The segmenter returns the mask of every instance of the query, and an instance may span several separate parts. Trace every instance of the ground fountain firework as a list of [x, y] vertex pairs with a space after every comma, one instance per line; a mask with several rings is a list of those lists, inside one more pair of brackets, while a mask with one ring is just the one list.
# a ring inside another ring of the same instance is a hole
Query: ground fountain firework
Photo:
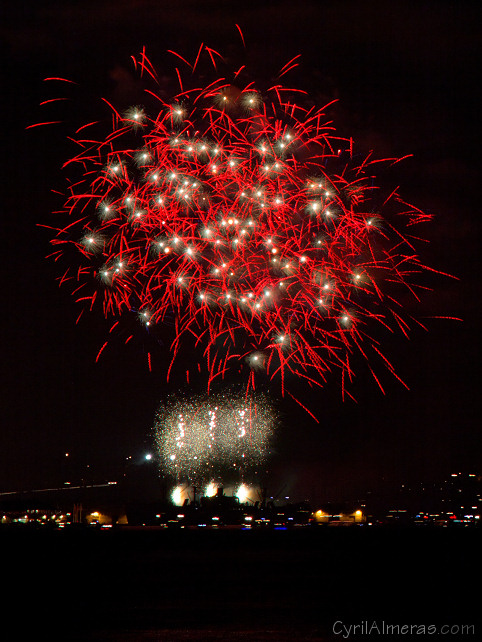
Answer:
[[[202, 45], [193, 64], [183, 60], [184, 72], [177, 70], [180, 89], [168, 102], [153, 90], [146, 90], [150, 100], [156, 99], [157, 111], [150, 115], [144, 107], [134, 107], [122, 113], [112, 106], [112, 129], [103, 140], [92, 140], [88, 125], [78, 131], [79, 154], [67, 164], [81, 169], [81, 178], [71, 185], [64, 209], [69, 222], [57, 229], [53, 241], [55, 259], [75, 248], [76, 258], [60, 280], [71, 284], [76, 298], [89, 308], [99, 305], [115, 327], [123, 317], [136, 317], [145, 331], [170, 345], [171, 365], [189, 357], [189, 369], [205, 373], [208, 390], [214, 380], [233, 372], [244, 377], [249, 392], [259, 376], [273, 382], [284, 395], [289, 377], [322, 387], [331, 371], [341, 371], [342, 390], [352, 378], [354, 357], [361, 355], [381, 388], [376, 369], [381, 364], [397, 376], [379, 344], [380, 330], [398, 331], [406, 336], [414, 321], [404, 308], [407, 294], [417, 299], [417, 277], [427, 269], [419, 260], [413, 229], [430, 218], [396, 193], [377, 188], [374, 172], [380, 161], [355, 155], [352, 140], [338, 137], [323, 108], [310, 107], [304, 92], [285, 88], [280, 80], [264, 90], [247, 80], [244, 68], [201, 86], [196, 74], [204, 56], [211, 60], [213, 71], [223, 62], [220, 54]], [[158, 74], [144, 53], [134, 61], [139, 72], [155, 85]], [[297, 64], [292, 61], [280, 71], [280, 78]], [[386, 165], [399, 159], [384, 159]]]
[[225, 391], [209, 395], [187, 396], [174, 396], [162, 403], [158, 411], [154, 430], [160, 464], [163, 471], [175, 479], [198, 484], [215, 480], [224, 481], [226, 474], [251, 475], [267, 459], [272, 438], [277, 422], [277, 413], [268, 397], [259, 393], [247, 399], [243, 394]]

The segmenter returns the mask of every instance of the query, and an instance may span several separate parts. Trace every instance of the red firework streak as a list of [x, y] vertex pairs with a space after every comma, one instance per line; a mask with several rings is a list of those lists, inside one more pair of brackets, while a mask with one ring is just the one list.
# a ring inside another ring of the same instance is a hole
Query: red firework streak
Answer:
[[[426, 269], [419, 261], [409, 228], [430, 218], [394, 192], [384, 198], [374, 184], [374, 166], [379, 160], [354, 158], [351, 140], [339, 138], [321, 109], [304, 106], [305, 95], [277, 84], [262, 92], [252, 83], [242, 85], [240, 69], [231, 80], [220, 77], [201, 89], [194, 76], [200, 58], [207, 54], [215, 70], [222, 60], [218, 53], [202, 45], [193, 65], [176, 55], [187, 68], [186, 78], [176, 69], [181, 91], [167, 103], [151, 90], [148, 98], [156, 97], [158, 112], [151, 116], [137, 106], [122, 114], [112, 107], [112, 129], [102, 141], [84, 138], [88, 126], [78, 129], [80, 153], [67, 163], [81, 168], [81, 177], [71, 188], [64, 207], [70, 221], [52, 239], [58, 256], [74, 245], [81, 261], [70, 273], [76, 297], [90, 307], [101, 304], [104, 314], [115, 319], [134, 312], [149, 332], [171, 326], [171, 365], [179, 355], [197, 354], [208, 370], [208, 385], [229, 371], [248, 369], [247, 388], [254, 387], [258, 373], [278, 383], [283, 393], [288, 377], [302, 378], [310, 385], [323, 385], [330, 370], [341, 368], [343, 386], [353, 375], [351, 359], [357, 352], [365, 357], [377, 383], [381, 386], [369, 362], [374, 355], [394, 374], [375, 337], [380, 326], [407, 334], [410, 318], [394, 295], [401, 286], [416, 297], [414, 277]], [[135, 62], [140, 73], [156, 80], [156, 72], [144, 53]], [[296, 65], [293, 60], [284, 67], [280, 76]], [[383, 159], [388, 164], [399, 159]]]

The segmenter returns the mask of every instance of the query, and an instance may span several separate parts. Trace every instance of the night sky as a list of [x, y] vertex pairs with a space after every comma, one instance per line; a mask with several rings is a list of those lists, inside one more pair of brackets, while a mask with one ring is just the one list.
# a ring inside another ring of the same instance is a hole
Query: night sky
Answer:
[[[388, 487], [412, 479], [434, 479], [456, 471], [482, 471], [479, 431], [480, 215], [480, 106], [475, 102], [481, 78], [480, 3], [460, 1], [329, 1], [267, 2], [262, 0], [231, 3], [218, 0], [59, 2], [4, 3], [0, 20], [3, 68], [2, 236], [3, 240], [0, 471], [0, 491], [46, 487], [90, 466], [94, 480], [117, 479], [128, 454], [138, 463], [152, 446], [150, 432], [159, 400], [174, 389], [166, 384], [162, 364], [148, 372], [143, 335], [126, 347], [114, 341], [97, 364], [95, 358], [110, 328], [100, 314], [84, 315], [79, 325], [74, 324], [80, 310], [66, 289], [57, 288], [58, 267], [47, 260], [49, 233], [37, 224], [51, 224], [51, 213], [62, 204], [52, 191], [65, 187], [61, 165], [75, 151], [65, 138], [87, 121], [109, 116], [99, 98], [104, 97], [122, 107], [141, 102], [143, 86], [135, 76], [130, 58], [144, 47], [169, 88], [174, 66], [165, 52], [170, 48], [191, 59], [203, 42], [225, 54], [235, 67], [246, 63], [255, 81], [270, 80], [293, 55], [302, 54], [300, 66], [291, 73], [286, 83], [307, 89], [317, 104], [339, 98], [331, 113], [341, 133], [353, 137], [361, 150], [374, 150], [378, 157], [414, 155], [383, 177], [399, 188], [405, 198], [436, 217], [423, 231], [431, 243], [420, 250], [425, 263], [459, 278], [429, 277], [432, 289], [420, 304], [410, 303], [410, 312], [425, 320], [429, 331], [414, 330], [409, 342], [402, 336], [384, 337], [385, 351], [411, 390], [407, 390], [387, 372], [381, 374], [386, 396], [362, 368], [352, 389], [358, 402], [342, 401], [337, 375], [325, 390], [305, 394], [304, 400], [319, 418], [319, 425], [293, 403], [280, 403], [283, 418], [269, 466], [268, 486], [273, 491], [302, 498], [349, 494]], [[46, 115], [38, 104], [56, 94], [42, 79], [56, 75], [77, 81], [68, 101], [59, 103]], [[33, 123], [53, 118], [63, 124], [26, 130]], [[241, 25], [248, 47], [244, 52], [235, 24]], [[464, 321], [428, 320], [429, 316], [456, 316]], [[71, 471], [66, 471], [65, 453], [69, 451]]]

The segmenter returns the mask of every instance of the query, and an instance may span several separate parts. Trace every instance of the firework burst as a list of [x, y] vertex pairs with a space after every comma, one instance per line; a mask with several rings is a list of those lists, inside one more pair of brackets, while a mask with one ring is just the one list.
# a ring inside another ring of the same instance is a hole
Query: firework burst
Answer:
[[269, 399], [265, 395], [256, 394], [255, 398], [248, 399], [244, 396], [225, 391], [207, 396], [174, 397], [163, 403], [158, 411], [154, 429], [157, 448], [162, 469], [176, 479], [199, 483], [224, 478], [228, 470], [232, 473], [236, 471], [241, 475], [250, 473], [266, 459], [269, 453], [269, 445], [277, 423], [277, 415]]
[[[75, 247], [77, 259], [60, 281], [72, 283], [76, 298], [89, 308], [98, 305], [117, 324], [120, 317], [134, 314], [148, 333], [170, 338], [171, 366], [182, 353], [197, 361], [199, 370], [206, 368], [208, 386], [231, 371], [245, 370], [248, 391], [260, 375], [275, 382], [284, 394], [286, 379], [293, 376], [322, 387], [330, 370], [341, 369], [343, 386], [353, 375], [353, 355], [361, 354], [379, 383], [370, 363], [378, 358], [396, 377], [393, 366], [381, 352], [377, 339], [377, 327], [407, 333], [412, 320], [400, 304], [402, 288], [417, 298], [416, 276], [426, 269], [419, 261], [411, 229], [430, 218], [400, 197], [396, 191], [386, 194], [375, 186], [375, 159], [355, 160], [351, 140], [339, 138], [322, 109], [306, 106], [305, 93], [287, 89], [278, 83], [262, 91], [251, 82], [242, 83], [239, 70], [232, 78], [220, 77], [200, 89], [195, 72], [202, 55], [207, 54], [215, 67], [221, 56], [204, 46], [182, 80], [179, 72], [180, 91], [167, 102], [149, 90], [149, 98], [156, 97], [158, 108], [154, 114], [139, 106], [120, 113], [112, 107], [112, 130], [101, 141], [91, 141], [81, 127], [80, 152], [70, 163], [81, 169], [81, 178], [72, 184], [64, 209], [70, 220], [53, 237], [56, 258]], [[144, 54], [135, 62], [141, 73], [156, 81], [156, 72]], [[280, 76], [294, 65], [287, 64]]]

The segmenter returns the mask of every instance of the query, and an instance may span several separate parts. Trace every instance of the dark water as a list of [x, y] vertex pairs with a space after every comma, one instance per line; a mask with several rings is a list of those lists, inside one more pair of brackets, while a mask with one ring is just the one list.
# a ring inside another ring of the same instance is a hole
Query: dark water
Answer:
[[327, 640], [344, 639], [332, 632], [335, 621], [351, 624], [372, 620], [404, 624], [475, 624], [478, 631], [479, 594], [471, 582], [480, 576], [480, 529], [454, 529], [374, 530], [367, 528], [321, 528], [269, 532], [247, 531], [41, 531], [2, 529], [0, 535], [3, 586], [6, 596], [2, 601], [3, 625], [14, 627], [6, 640], [35, 640], [48, 633], [48, 640], [280, 640]]

